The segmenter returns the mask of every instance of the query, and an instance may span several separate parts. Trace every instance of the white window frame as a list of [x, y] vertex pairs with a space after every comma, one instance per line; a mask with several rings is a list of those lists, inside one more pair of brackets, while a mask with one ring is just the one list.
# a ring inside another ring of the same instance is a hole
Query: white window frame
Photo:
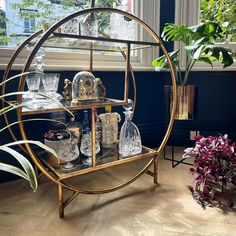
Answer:
[[[36, 22], [35, 18], [31, 18], [30, 15], [32, 11], [31, 9], [20, 9], [20, 11], [23, 11], [28, 13], [28, 16], [27, 16], [23, 18], [24, 22], [24, 30], [23, 34], [28, 35], [30, 35], [34, 33], [35, 32], [35, 28], [34, 30]], [[28, 30], [26, 26], [27, 23], [26, 23], [28, 20]]]
[[[72, 70], [89, 70], [89, 65], [88, 61], [89, 55], [79, 55], [79, 57], [76, 53], [64, 52], [59, 52], [55, 53], [51, 52], [47, 52], [47, 57], [45, 60], [45, 70], [57, 70], [61, 71]], [[134, 7], [134, 14], [148, 24], [159, 36], [160, 14], [160, 0], [133, 0]], [[154, 71], [152, 64], [153, 59], [159, 56], [159, 47], [154, 47], [154, 48], [139, 50], [139, 53], [130, 59], [134, 70], [139, 71]], [[97, 57], [95, 54], [93, 69], [99, 71], [124, 71], [124, 62], [120, 62], [120, 57], [99, 55]], [[5, 68], [16, 48], [0, 48], [0, 69], [5, 69]], [[24, 51], [18, 57], [13, 65], [13, 69], [22, 69], [25, 63], [28, 54]], [[145, 40], [143, 41], [151, 40], [153, 41], [151, 36], [144, 32], [146, 30], [139, 30], [139, 40]]]
[[[189, 26], [198, 24], [200, 15], [199, 16], [200, 10], [200, 1], [198, 0], [176, 0], [175, 11], [175, 24], [179, 25], [180, 24], [185, 24]], [[197, 62], [192, 69], [192, 70], [199, 71], [213, 71], [211, 70], [218, 71], [235, 71], [236, 69], [236, 63], [235, 63], [229, 67], [223, 69], [222, 65], [219, 63], [214, 63], [214, 67], [213, 68], [209, 65], [205, 63], [201, 62]], [[179, 42], [175, 42], [174, 45], [174, 49], [180, 49], [181, 52], [179, 60], [180, 60], [180, 68], [181, 70], [185, 70], [186, 60], [184, 49], [184, 45]], [[236, 42], [234, 43], [226, 43], [220, 44], [224, 47], [227, 47], [232, 49], [232, 50], [236, 51]]]

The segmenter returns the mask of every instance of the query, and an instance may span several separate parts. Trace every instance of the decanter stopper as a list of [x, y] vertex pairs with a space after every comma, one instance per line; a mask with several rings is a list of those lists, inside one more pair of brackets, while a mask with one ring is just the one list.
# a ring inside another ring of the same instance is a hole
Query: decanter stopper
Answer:
[[123, 105], [123, 108], [127, 111], [131, 111], [133, 107], [133, 101], [130, 99], [128, 99], [128, 104], [127, 105]]

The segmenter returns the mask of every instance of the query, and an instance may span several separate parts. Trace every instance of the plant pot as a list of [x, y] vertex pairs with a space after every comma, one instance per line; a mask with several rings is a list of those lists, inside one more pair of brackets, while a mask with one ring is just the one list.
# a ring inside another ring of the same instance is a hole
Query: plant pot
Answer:
[[[190, 120], [194, 119], [194, 110], [195, 98], [196, 86], [192, 85], [182, 86], [178, 85], [176, 93], [177, 93], [176, 102], [176, 107], [175, 120]], [[172, 87], [170, 86], [165, 86], [164, 89], [166, 105], [168, 108], [167, 114], [170, 114], [170, 112], [172, 108]]]

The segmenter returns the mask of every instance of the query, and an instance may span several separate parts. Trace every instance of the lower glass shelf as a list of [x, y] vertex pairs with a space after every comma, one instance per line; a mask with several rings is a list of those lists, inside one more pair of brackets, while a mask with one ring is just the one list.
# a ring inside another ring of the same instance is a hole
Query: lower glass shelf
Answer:
[[94, 167], [90, 165], [84, 164], [83, 165], [83, 160], [87, 157], [84, 157], [80, 152], [80, 156], [77, 159], [72, 162], [76, 167], [76, 168], [70, 171], [66, 171], [61, 168], [64, 164], [65, 163], [59, 164], [56, 162], [56, 158], [54, 156], [54, 160], [51, 156], [45, 155], [41, 156], [40, 158], [45, 165], [57, 176], [58, 180], [62, 180], [67, 179], [94, 171], [99, 170], [110, 167], [123, 164], [143, 158], [145, 158], [157, 155], [158, 153], [156, 150], [150, 149], [146, 147], [143, 147], [142, 151], [143, 152], [139, 154], [134, 156], [125, 157], [121, 157], [118, 152], [118, 145], [114, 145], [114, 146], [108, 149], [107, 148], [103, 148], [99, 154], [97, 154], [96, 159], [96, 164]]

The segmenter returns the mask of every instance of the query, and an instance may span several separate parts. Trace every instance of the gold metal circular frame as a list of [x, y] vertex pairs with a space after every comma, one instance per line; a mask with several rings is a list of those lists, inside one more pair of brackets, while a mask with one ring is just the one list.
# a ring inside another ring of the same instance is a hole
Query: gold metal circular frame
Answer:
[[[29, 69], [34, 57], [39, 49], [42, 45], [50, 36], [56, 29], [66, 22], [74, 18], [85, 14], [103, 12], [108, 12], [117, 13], [125, 16], [139, 23], [153, 38], [159, 45], [163, 52], [168, 62], [170, 70], [173, 90], [173, 97], [172, 104], [173, 104], [170, 118], [168, 126], [166, 132], [162, 141], [157, 151], [153, 152], [153, 157], [143, 169], [137, 174], [129, 180], [114, 187], [98, 190], [88, 190], [80, 189], [74, 186], [66, 184], [62, 181], [60, 181], [50, 174], [48, 170], [44, 167], [38, 159], [36, 154], [34, 153], [29, 144], [25, 144], [25, 148], [35, 164], [40, 171], [53, 182], [61, 187], [62, 187], [77, 193], [90, 194], [99, 194], [111, 192], [119, 189], [131, 183], [144, 173], [145, 173], [152, 163], [157, 159], [164, 147], [168, 139], [172, 129], [174, 120], [174, 116], [176, 107], [176, 86], [174, 69], [170, 58], [162, 42], [155, 32], [144, 22], [135, 16], [131, 14], [117, 9], [111, 8], [91, 8], [76, 12], [64, 18], [56, 23], [52, 26], [43, 34], [34, 47], [32, 51], [27, 60], [22, 72], [27, 72]], [[20, 122], [19, 125], [20, 131], [23, 139], [27, 141], [27, 138], [24, 127], [23, 122]], [[20, 80], [19, 86], [18, 90], [23, 92], [25, 79], [25, 75], [23, 75]], [[18, 121], [22, 121], [21, 108], [18, 108], [17, 115]], [[17, 102], [20, 103], [22, 102], [22, 96], [17, 96]], [[134, 80], [135, 94], [136, 90], [135, 82]], [[133, 74], [132, 67], [131, 69], [131, 74]], [[136, 93], [135, 95], [135, 101], [136, 99]]]
[[[13, 65], [19, 54], [20, 54], [27, 44], [31, 43], [30, 42], [44, 32], [42, 31], [44, 30], [40, 30], [30, 36], [24, 40], [14, 53], [11, 58], [4, 72], [2, 82], [4, 82], [8, 79], [8, 77]], [[8, 130], [10, 134], [14, 141], [18, 141], [18, 140], [11, 127], [8, 127]], [[8, 125], [10, 124], [7, 116], [7, 113], [4, 113], [3, 115], [6, 125]], [[5, 83], [2, 86], [2, 94], [5, 94], [7, 84]], [[27, 154], [28, 153], [26, 149], [22, 146], [24, 145], [19, 145], [19, 146], [23, 152]], [[4, 101], [2, 100], [2, 105], [4, 108], [5, 104]], [[19, 82], [20, 84], [20, 81]]]

